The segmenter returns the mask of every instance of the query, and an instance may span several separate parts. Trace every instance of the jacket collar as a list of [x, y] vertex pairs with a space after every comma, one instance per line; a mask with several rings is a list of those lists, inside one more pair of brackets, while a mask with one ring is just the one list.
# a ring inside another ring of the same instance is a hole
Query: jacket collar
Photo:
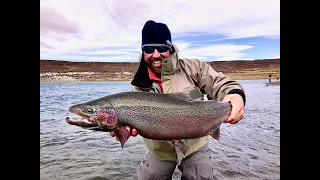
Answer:
[[173, 44], [173, 50], [174, 50], [172, 55], [170, 57], [162, 59], [162, 76], [170, 75], [174, 73], [174, 72], [177, 68], [178, 61], [179, 57], [178, 54], [179, 50], [175, 44]]

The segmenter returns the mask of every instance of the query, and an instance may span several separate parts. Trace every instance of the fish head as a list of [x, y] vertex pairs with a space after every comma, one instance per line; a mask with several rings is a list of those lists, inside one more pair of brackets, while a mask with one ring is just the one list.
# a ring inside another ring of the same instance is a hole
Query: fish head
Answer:
[[94, 114], [99, 110], [99, 108], [92, 106], [78, 105], [74, 105], [69, 108], [69, 112], [76, 114], [84, 118], [93, 118]]
[[[94, 127], [98, 128], [98, 129], [102, 127], [101, 124], [104, 124], [97, 121], [96, 115], [97, 116], [98, 114], [100, 118], [101, 114], [100, 110], [107, 109], [112, 109], [112, 105], [108, 102], [108, 99], [104, 98], [100, 98], [94, 100], [83, 103], [77, 104], [70, 106], [68, 110], [72, 113], [77, 115], [81, 117], [67, 117], [66, 120], [69, 124], [74, 125], [76, 125], [82, 127]], [[104, 131], [108, 131], [108, 129], [104, 129]], [[100, 120], [103, 121], [103, 119]]]
[[109, 131], [112, 130], [117, 127], [118, 123], [118, 117], [114, 109], [100, 109], [99, 111], [95, 112], [94, 116], [94, 120], [98, 123], [100, 127]]
[[78, 117], [67, 117], [66, 120], [68, 124], [74, 125], [86, 128], [87, 127], [99, 127], [99, 123], [94, 119], [94, 115], [97, 110], [96, 108], [92, 107], [82, 106], [78, 105], [74, 105], [69, 108], [69, 112], [73, 113], [78, 115]]

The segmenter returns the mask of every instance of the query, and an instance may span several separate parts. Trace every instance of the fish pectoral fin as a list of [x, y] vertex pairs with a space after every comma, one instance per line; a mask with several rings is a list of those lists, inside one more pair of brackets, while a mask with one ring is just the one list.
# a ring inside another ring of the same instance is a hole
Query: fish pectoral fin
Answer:
[[219, 141], [220, 135], [220, 127], [218, 127], [218, 128], [210, 132], [212, 133], [208, 134], [215, 139]]
[[119, 139], [121, 144], [121, 148], [123, 149], [124, 145], [129, 138], [131, 134], [130, 133], [124, 126], [119, 126], [121, 127], [116, 127], [115, 129], [116, 137], [117, 135]]
[[184, 154], [182, 155], [185, 155], [189, 149], [189, 147], [184, 144], [181, 140], [172, 140], [173, 144]]

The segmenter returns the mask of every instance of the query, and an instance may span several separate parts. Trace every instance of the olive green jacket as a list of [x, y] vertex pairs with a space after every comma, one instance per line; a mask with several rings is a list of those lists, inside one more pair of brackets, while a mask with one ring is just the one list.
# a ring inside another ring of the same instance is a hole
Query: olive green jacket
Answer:
[[[214, 70], [208, 63], [195, 59], [179, 59], [177, 45], [173, 45], [174, 53], [168, 58], [162, 59], [162, 69], [161, 78], [163, 89], [163, 93], [172, 93], [189, 91], [193, 92], [193, 97], [203, 99], [203, 94], [206, 94], [208, 99], [214, 99], [221, 100], [232, 90], [236, 90], [235, 92], [240, 94], [245, 100], [244, 90], [242, 86], [238, 83], [222, 73]], [[184, 157], [182, 153], [175, 147], [171, 141], [152, 140], [144, 138], [144, 142], [146, 145], [148, 150], [159, 160], [171, 160], [175, 161], [179, 164]], [[146, 64], [142, 53], [139, 57], [140, 65], [132, 83], [131, 81], [133, 91], [149, 91], [159, 93], [161, 93], [161, 91], [156, 83], [152, 82], [149, 77]], [[189, 148], [186, 155], [187, 156], [202, 147], [208, 143], [208, 136], [195, 139], [183, 139], [182, 142], [186, 144]]]

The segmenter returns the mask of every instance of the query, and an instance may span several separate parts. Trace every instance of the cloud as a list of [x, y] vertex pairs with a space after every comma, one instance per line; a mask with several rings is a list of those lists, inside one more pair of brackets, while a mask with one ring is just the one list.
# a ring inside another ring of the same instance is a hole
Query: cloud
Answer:
[[252, 48], [254, 46], [248, 45], [242, 45], [222, 44], [219, 44], [215, 45], [210, 45], [197, 48], [193, 48], [187, 47], [188, 46], [183, 47], [180, 57], [185, 58], [192, 58], [192, 57], [200, 59], [207, 61], [211, 61], [213, 60], [209, 57], [215, 57], [215, 60], [236, 60], [246, 55], [243, 51], [247, 50]]
[[[262, 38], [266, 41], [280, 38], [280, 4], [278, 0], [244, 0], [240, 1], [236, 0], [200, 0], [196, 2], [189, 0], [180, 0], [172, 1], [168, 0], [158, 1], [136, 0], [124, 1], [110, 0], [106, 1], [102, 0], [68, 0], [68, 2], [61, 0], [40, 0], [40, 59], [56, 59], [78, 61], [136, 61], [140, 53], [141, 39], [141, 30], [145, 22], [150, 19], [166, 23], [171, 30], [173, 42], [178, 45], [182, 57], [198, 57], [201, 59], [210, 61], [213, 60], [244, 59], [250, 56], [247, 50], [253, 50], [257, 47], [254, 42], [245, 42], [237, 41], [237, 43], [224, 42], [224, 40], [232, 40], [250, 38]], [[209, 37], [204, 40], [196, 40], [201, 36]], [[271, 57], [279, 52], [274, 52]]]
[[47, 7], [43, 7], [45, 8], [40, 8], [40, 37], [43, 36], [47, 36], [53, 34], [51, 33], [58, 34], [69, 34], [78, 33], [79, 31], [79, 26], [71, 21], [70, 21], [61, 15], [53, 8]]

